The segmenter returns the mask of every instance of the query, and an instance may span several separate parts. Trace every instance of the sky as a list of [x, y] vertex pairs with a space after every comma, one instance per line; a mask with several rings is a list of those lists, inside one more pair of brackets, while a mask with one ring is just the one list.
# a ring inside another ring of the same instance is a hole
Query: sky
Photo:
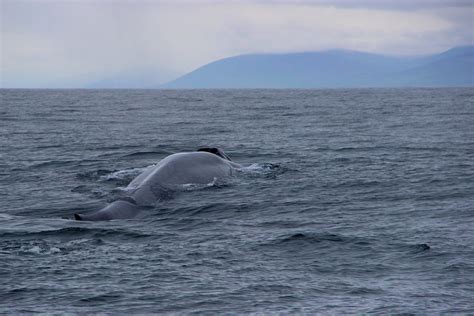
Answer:
[[173, 0], [0, 0], [0, 87], [33, 88], [58, 88], [81, 87], [105, 79], [142, 73], [152, 73], [157, 83], [166, 82], [215, 60], [246, 53], [279, 53], [333, 49], [345, 49], [392, 55], [422, 55], [441, 52], [454, 46], [474, 45], [474, 0], [313, 0], [231, 0], [225, 1]]

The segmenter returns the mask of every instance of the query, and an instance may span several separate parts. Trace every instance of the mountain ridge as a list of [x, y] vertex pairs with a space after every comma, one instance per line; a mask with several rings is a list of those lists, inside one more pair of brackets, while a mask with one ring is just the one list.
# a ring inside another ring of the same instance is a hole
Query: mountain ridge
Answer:
[[218, 60], [202, 66], [176, 79], [158, 87], [165, 89], [228, 88], [318, 88], [385, 87], [474, 86], [474, 46], [453, 47], [441, 53], [415, 57], [397, 57], [364, 52], [336, 49], [317, 52], [301, 52], [291, 53], [251, 54], [239, 55]]

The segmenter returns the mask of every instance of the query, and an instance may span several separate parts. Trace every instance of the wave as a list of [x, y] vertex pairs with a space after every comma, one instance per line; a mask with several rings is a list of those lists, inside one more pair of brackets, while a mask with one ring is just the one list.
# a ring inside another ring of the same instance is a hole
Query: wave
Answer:
[[150, 237], [151, 235], [140, 232], [132, 231], [128, 229], [106, 228], [90, 228], [73, 226], [75, 227], [68, 227], [57, 229], [45, 230], [30, 232], [22, 231], [4, 232], [0, 232], [0, 238], [21, 238], [26, 239], [52, 237], [72, 237], [76, 238], [85, 237], [101, 238], [112, 237], [124, 237], [134, 239]]
[[241, 174], [245, 176], [256, 177], [264, 176], [265, 177], [273, 177], [286, 172], [288, 169], [278, 164], [270, 163], [255, 163], [248, 166], [236, 169], [237, 174]]
[[201, 102], [205, 100], [200, 98], [184, 97], [168, 97], [167, 100], [176, 101], [185, 103], [194, 102]]
[[201, 190], [210, 188], [215, 187], [221, 187], [225, 186], [227, 182], [224, 180], [216, 178], [214, 178], [211, 182], [203, 184], [190, 183], [186, 184], [177, 185], [175, 188], [179, 191], [190, 191]]
[[330, 233], [297, 233], [286, 236], [282, 236], [273, 241], [275, 244], [298, 243], [318, 243], [327, 241], [332, 242], [348, 242], [349, 240], [348, 238], [341, 235], [334, 234]]
[[389, 240], [385, 241], [380, 239], [376, 239], [372, 237], [350, 236], [325, 232], [321, 233], [307, 232], [299, 232], [283, 235], [272, 239], [264, 243], [263, 246], [281, 247], [295, 249], [315, 246], [338, 245], [344, 245], [349, 246], [353, 249], [357, 249], [361, 250], [365, 249], [373, 251], [373, 253], [378, 253], [377, 249], [394, 253], [398, 253], [400, 252], [407, 254], [416, 254], [430, 251], [432, 247], [425, 243], [410, 244]]
[[431, 248], [428, 244], [424, 243], [419, 244], [407, 245], [408, 249], [413, 253], [418, 253], [425, 252], [431, 249]]
[[139, 158], [150, 157], [156, 157], [160, 158], [164, 156], [172, 154], [171, 152], [167, 151], [159, 150], [155, 151], [151, 150], [153, 151], [139, 151], [123, 155], [123, 157], [131, 158], [130, 157], [136, 158], [139, 157]]
[[421, 152], [429, 151], [440, 152], [454, 149], [451, 147], [447, 147], [425, 146], [401, 146], [394, 145], [392, 146], [382, 145], [379, 146], [353, 146], [331, 147], [317, 147], [313, 149], [314, 151], [323, 152], [349, 153], [354, 152], [370, 152], [382, 150], [384, 151], [396, 153], [401, 151], [406, 152], [416, 152], [423, 151]]
[[84, 185], [79, 185], [72, 189], [72, 192], [87, 193], [92, 193], [93, 196], [103, 197], [108, 195], [107, 190], [95, 186], [91, 188], [91, 185], [97, 185], [101, 182], [109, 182], [117, 187], [113, 190], [117, 192], [111, 192], [113, 197], [117, 194], [122, 194], [126, 186], [137, 176], [147, 169], [155, 165], [149, 165], [151, 166], [114, 170], [100, 169], [91, 171], [83, 172], [76, 174], [76, 178], [87, 182], [94, 181], [96, 184], [88, 183]]
[[28, 165], [28, 169], [39, 169], [48, 167], [73, 166], [79, 161], [75, 160], [47, 160], [49, 161], [45, 161], [33, 164], [29, 166]]
[[155, 166], [154, 164], [146, 167], [142, 167], [126, 169], [115, 171], [110, 172], [102, 175], [99, 178], [100, 181], [130, 181], [137, 176], [147, 169]]
[[100, 178], [102, 176], [112, 173], [113, 171], [105, 169], [100, 169], [96, 170], [77, 173], [76, 176], [78, 179], [89, 180], [96, 180]]

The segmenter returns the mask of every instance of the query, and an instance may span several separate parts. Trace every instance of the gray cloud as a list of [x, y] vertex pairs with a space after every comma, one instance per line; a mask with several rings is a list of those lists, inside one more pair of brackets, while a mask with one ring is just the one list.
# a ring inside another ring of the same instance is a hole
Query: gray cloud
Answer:
[[2, 5], [1, 28], [1, 61], [3, 86], [78, 86], [136, 69], [156, 69], [164, 81], [213, 60], [243, 53], [305, 51], [335, 48], [343, 48], [389, 54], [423, 54], [436, 52], [455, 46], [473, 43], [472, 21], [473, 9], [470, 1], [321, 1], [207, 1], [203, 2], [189, 1], [12, 1], [0, 0]]
[[413, 10], [435, 8], [464, 7], [468, 8], [473, 6], [473, 0], [356, 0], [358, 1], [350, 0], [281, 0], [265, 1], [263, 0], [259, 3], [297, 4], [312, 5], [320, 5], [337, 7], [348, 8], [382, 9], [385, 10]]

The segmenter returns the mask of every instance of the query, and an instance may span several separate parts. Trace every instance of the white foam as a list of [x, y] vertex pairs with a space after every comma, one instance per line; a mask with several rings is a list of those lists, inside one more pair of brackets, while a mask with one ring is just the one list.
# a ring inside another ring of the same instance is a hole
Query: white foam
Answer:
[[201, 184], [191, 183], [179, 185], [178, 187], [186, 191], [197, 190], [205, 188], [215, 186], [218, 182], [218, 180], [215, 176], [212, 181], [206, 184]]
[[33, 246], [32, 248], [28, 249], [22, 249], [26, 252], [32, 253], [35, 254], [40, 254], [41, 252], [41, 248], [38, 246]]
[[15, 218], [15, 216], [8, 214], [4, 213], [0, 213], [0, 220], [11, 220]]
[[246, 167], [238, 168], [237, 171], [249, 174], [260, 174], [267, 173], [271, 171], [276, 167], [275, 165], [266, 163], [262, 164], [258, 163], [254, 163]]
[[31, 246], [29, 245], [27, 246], [25, 245], [20, 248], [20, 252], [37, 255], [45, 255], [56, 254], [61, 252], [61, 249], [57, 247], [53, 246], [45, 246], [35, 245]]
[[146, 167], [136, 168], [126, 169], [115, 171], [109, 174], [101, 176], [100, 179], [102, 181], [119, 180], [123, 180], [133, 178], [137, 176], [143, 172], [145, 170], [151, 167], [156, 166], [154, 164]]

